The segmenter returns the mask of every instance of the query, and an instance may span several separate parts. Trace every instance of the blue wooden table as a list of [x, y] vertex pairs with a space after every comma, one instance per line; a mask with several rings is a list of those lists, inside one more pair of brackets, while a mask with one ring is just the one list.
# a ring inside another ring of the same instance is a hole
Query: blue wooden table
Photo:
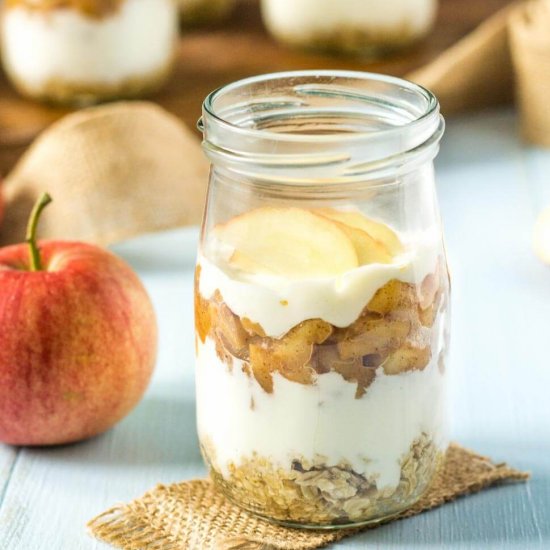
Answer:
[[[535, 259], [529, 243], [536, 214], [550, 202], [550, 152], [524, 146], [518, 141], [515, 116], [507, 111], [451, 121], [438, 163], [438, 184], [454, 286], [451, 386], [452, 438], [480, 452], [534, 474], [529, 484], [500, 487], [463, 499], [420, 516], [383, 527], [333, 546], [338, 549], [396, 548], [550, 549], [550, 269]], [[0, 550], [84, 550], [108, 548], [86, 535], [85, 522], [113, 504], [135, 498], [160, 481], [164, 483], [205, 475], [195, 432], [193, 365], [192, 283], [197, 231], [192, 229], [141, 238], [115, 248], [138, 271], [152, 295], [160, 321], [160, 356], [154, 380], [144, 400], [128, 418], [104, 436], [81, 444], [48, 450], [18, 449], [0, 445]]]

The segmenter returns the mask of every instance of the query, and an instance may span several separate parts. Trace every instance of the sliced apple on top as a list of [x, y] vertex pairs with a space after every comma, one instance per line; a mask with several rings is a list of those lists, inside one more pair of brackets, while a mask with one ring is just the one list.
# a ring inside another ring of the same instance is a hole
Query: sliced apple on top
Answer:
[[384, 246], [391, 256], [397, 256], [403, 252], [403, 246], [397, 234], [389, 227], [383, 223], [375, 221], [366, 217], [360, 211], [343, 210], [339, 210], [331, 208], [323, 208], [315, 210], [315, 212], [332, 220], [345, 224], [346, 226], [360, 230], [366, 233], [372, 238]]
[[392, 262], [392, 257], [388, 250], [383, 244], [372, 237], [369, 233], [357, 228], [335, 220], [331, 221], [340, 228], [348, 237], [354, 246], [358, 259], [360, 265], [365, 265], [373, 263], [381, 263], [386, 264]]
[[229, 261], [234, 267], [250, 272], [261, 272], [289, 277], [300, 278], [337, 275], [358, 267], [359, 262], [355, 248], [345, 231], [328, 219], [317, 215], [308, 210], [292, 207], [262, 207], [236, 217], [216, 229], [217, 238], [234, 248], [234, 252]]

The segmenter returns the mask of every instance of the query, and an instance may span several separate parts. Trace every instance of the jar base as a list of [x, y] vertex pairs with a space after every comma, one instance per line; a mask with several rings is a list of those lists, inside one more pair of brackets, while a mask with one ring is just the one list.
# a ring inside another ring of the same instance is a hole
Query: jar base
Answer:
[[248, 506], [233, 495], [231, 491], [218, 482], [214, 473], [213, 477], [215, 484], [218, 489], [231, 503], [255, 517], [273, 524], [289, 528], [316, 531], [332, 531], [361, 528], [370, 525], [375, 525], [389, 521], [414, 506], [426, 492], [429, 486], [424, 490], [416, 495], [400, 507], [395, 509], [390, 512], [382, 512], [378, 515], [373, 516], [365, 519], [351, 520], [336, 520], [319, 523], [310, 522], [295, 520], [288, 520], [278, 519], [261, 512], [252, 505]]
[[252, 515], [258, 518], [278, 526], [295, 529], [300, 529], [310, 531], [326, 531], [326, 532], [361, 528], [381, 524], [390, 521], [395, 518], [415, 504], [419, 499], [409, 504], [399, 511], [362, 521], [330, 524], [311, 524], [300, 522], [278, 520], [244, 507], [240, 504], [236, 502], [228, 495], [224, 493], [225, 496], [235, 505], [245, 510]]
[[354, 528], [386, 521], [410, 508], [427, 492], [442, 462], [443, 455], [428, 439], [414, 444], [410, 454], [403, 462], [401, 481], [397, 487], [378, 490], [373, 482], [366, 479], [344, 466], [323, 467], [318, 465], [309, 470], [304, 470], [295, 459], [292, 471], [276, 468], [267, 459], [256, 456], [250, 460], [245, 460], [238, 466], [231, 464], [226, 478], [213, 464], [211, 443], [204, 441], [200, 448], [210, 470], [210, 475], [218, 490], [232, 503], [257, 517], [285, 527], [316, 530], [329, 530]]

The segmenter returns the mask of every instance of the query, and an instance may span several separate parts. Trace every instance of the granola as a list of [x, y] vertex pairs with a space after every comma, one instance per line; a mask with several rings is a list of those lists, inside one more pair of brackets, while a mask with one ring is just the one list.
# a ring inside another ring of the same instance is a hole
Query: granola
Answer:
[[216, 458], [211, 444], [203, 439], [202, 452], [210, 466], [212, 477], [224, 493], [233, 501], [252, 512], [281, 522], [302, 525], [342, 525], [373, 521], [396, 513], [412, 505], [427, 489], [443, 459], [443, 453], [425, 432], [411, 444], [409, 452], [400, 458], [401, 476], [397, 486], [377, 489], [376, 476], [369, 477], [355, 472], [349, 463], [343, 461], [335, 465], [328, 465], [324, 457], [318, 456], [311, 460], [301, 457], [295, 457], [286, 468], [273, 464], [268, 458], [256, 455], [242, 459], [239, 464], [230, 463], [228, 476], [224, 477], [216, 466]]

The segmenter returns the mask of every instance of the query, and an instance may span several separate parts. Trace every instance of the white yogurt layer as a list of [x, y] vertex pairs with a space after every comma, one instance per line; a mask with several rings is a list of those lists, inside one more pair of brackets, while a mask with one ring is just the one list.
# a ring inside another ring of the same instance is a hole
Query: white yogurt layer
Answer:
[[435, 271], [440, 251], [438, 243], [427, 237], [415, 236], [412, 250], [398, 257], [390, 264], [371, 264], [360, 267], [336, 277], [294, 280], [262, 274], [256, 274], [235, 270], [225, 260], [231, 256], [232, 250], [224, 250], [212, 243], [211, 249], [207, 249], [208, 259], [203, 254], [198, 260], [201, 269], [199, 291], [204, 298], [210, 299], [218, 289], [226, 304], [238, 316], [260, 324], [268, 336], [281, 337], [303, 320], [320, 318], [337, 327], [347, 327], [356, 320], [378, 289], [393, 279], [418, 284], [429, 274]]
[[358, 474], [376, 478], [377, 489], [396, 488], [400, 478], [400, 460], [408, 453], [413, 442], [424, 433], [431, 437], [437, 447], [443, 451], [446, 444], [444, 377], [437, 365], [437, 353], [427, 369], [391, 376], [384, 375], [382, 368], [362, 399], [355, 399], [356, 385], [345, 381], [338, 373], [319, 375], [314, 385], [302, 385], [285, 379], [278, 374], [274, 374], [274, 392], [267, 394], [255, 380], [242, 372], [242, 363], [235, 358], [232, 372], [218, 359], [213, 341], [209, 338], [198, 348], [196, 376], [198, 427], [199, 435], [213, 444], [216, 465], [224, 476], [228, 476], [228, 463], [239, 464], [243, 458], [250, 458], [255, 453], [288, 470], [293, 459], [324, 457], [328, 466], [347, 461]]
[[330, 33], [335, 30], [356, 29], [375, 32], [388, 31], [392, 32], [401, 31], [409, 36], [420, 36], [427, 32], [434, 22], [438, 0], [272, 0], [262, 0], [263, 15], [268, 27], [276, 34], [287, 36], [306, 37], [317, 34]]
[[173, 0], [126, 0], [118, 11], [101, 18], [90, 18], [74, 9], [62, 8], [44, 12], [19, 6], [4, 11], [2, 52], [5, 65], [12, 75], [23, 82], [27, 87], [39, 89], [52, 80], [58, 79], [65, 83], [110, 85], [129, 79], [148, 75], [160, 70], [168, 64], [173, 54], [177, 28], [177, 6]]

